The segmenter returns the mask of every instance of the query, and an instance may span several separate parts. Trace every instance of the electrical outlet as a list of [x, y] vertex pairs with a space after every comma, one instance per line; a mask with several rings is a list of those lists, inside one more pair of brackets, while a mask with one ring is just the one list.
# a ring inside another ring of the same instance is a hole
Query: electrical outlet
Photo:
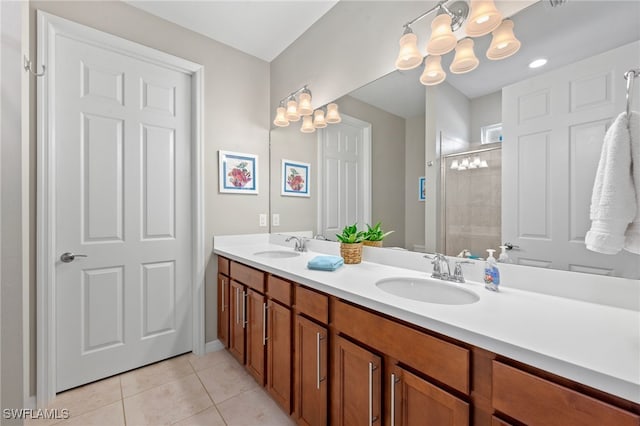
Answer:
[[273, 214], [272, 217], [272, 225], [275, 226], [280, 226], [280, 218], [279, 214]]
[[266, 227], [267, 225], [267, 214], [259, 214], [259, 226], [262, 227]]

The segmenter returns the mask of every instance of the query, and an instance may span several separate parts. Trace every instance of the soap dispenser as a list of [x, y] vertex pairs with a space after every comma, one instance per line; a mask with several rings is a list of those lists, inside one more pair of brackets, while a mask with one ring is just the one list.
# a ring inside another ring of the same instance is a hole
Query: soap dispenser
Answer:
[[485, 265], [484, 276], [485, 288], [492, 291], [499, 291], [500, 275], [496, 259], [493, 255], [495, 251], [494, 249], [486, 249], [489, 254], [486, 260]]

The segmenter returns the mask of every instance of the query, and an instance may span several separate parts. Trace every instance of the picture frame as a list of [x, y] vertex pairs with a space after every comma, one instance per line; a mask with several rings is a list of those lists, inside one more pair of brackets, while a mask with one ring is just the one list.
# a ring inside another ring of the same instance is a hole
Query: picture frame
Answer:
[[281, 174], [281, 196], [310, 197], [310, 164], [302, 162], [284, 159], [282, 159]]
[[424, 176], [420, 177], [419, 176], [418, 195], [418, 200], [421, 201], [425, 201], [426, 199], [426, 190], [425, 183], [426, 185], [426, 180]]
[[219, 193], [258, 194], [258, 155], [219, 150]]

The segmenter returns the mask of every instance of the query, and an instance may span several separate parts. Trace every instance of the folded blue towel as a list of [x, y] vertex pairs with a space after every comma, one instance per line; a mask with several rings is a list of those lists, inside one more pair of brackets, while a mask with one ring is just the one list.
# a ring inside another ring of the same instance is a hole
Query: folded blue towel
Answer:
[[339, 256], [330, 256], [324, 255], [322, 256], [317, 256], [310, 260], [309, 260], [307, 265], [309, 269], [328, 271], [333, 271], [341, 267], [344, 263], [344, 259]]

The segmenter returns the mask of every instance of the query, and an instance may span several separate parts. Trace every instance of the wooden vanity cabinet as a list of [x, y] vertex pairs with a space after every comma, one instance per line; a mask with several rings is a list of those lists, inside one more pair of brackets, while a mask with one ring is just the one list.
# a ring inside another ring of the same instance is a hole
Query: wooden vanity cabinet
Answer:
[[245, 330], [246, 306], [245, 302], [246, 294], [245, 286], [231, 279], [229, 287], [229, 297], [230, 301], [229, 306], [230, 321], [229, 330], [229, 351], [243, 366], [245, 362]]
[[247, 289], [246, 302], [246, 367], [249, 372], [260, 385], [264, 386], [265, 382], [266, 332], [266, 323], [267, 309], [266, 296], [252, 289]]
[[217, 294], [217, 309], [218, 317], [217, 330], [218, 338], [223, 345], [228, 348], [229, 346], [229, 330], [230, 322], [229, 301], [230, 289], [229, 266], [229, 260], [225, 258], [218, 256]]
[[267, 390], [275, 401], [279, 404], [286, 413], [290, 414], [292, 410], [293, 347], [292, 334], [293, 329], [292, 318], [291, 301], [292, 283], [269, 274], [267, 285], [267, 352], [266, 382]]
[[295, 301], [294, 338], [295, 342], [294, 355], [294, 364], [295, 402], [294, 417], [299, 425], [312, 426], [326, 426], [328, 417], [328, 341], [329, 337], [327, 325], [328, 321], [328, 297], [320, 293], [295, 285]]

